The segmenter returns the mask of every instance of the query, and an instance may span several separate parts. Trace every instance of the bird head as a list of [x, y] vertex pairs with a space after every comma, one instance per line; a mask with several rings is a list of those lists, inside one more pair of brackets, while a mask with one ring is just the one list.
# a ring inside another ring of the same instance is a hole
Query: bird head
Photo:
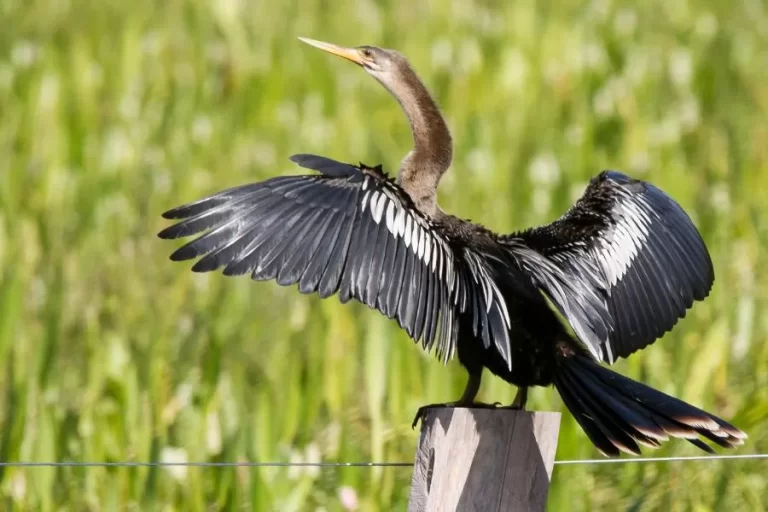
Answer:
[[340, 46], [307, 38], [299, 37], [302, 42], [343, 58], [359, 65], [367, 72], [386, 86], [397, 80], [402, 70], [408, 66], [405, 57], [395, 50], [384, 49], [373, 46], [367, 45], [350, 48]]

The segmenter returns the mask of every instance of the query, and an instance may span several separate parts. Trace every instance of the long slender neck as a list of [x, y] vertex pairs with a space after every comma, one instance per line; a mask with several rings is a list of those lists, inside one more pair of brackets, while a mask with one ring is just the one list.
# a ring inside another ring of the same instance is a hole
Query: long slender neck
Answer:
[[448, 128], [436, 104], [423, 84], [413, 70], [404, 65], [400, 69], [395, 80], [383, 84], [399, 102], [409, 121], [413, 136], [414, 148], [402, 161], [397, 181], [411, 197], [418, 208], [432, 217], [437, 213], [436, 194], [439, 181], [450, 165], [452, 158], [452, 139]]

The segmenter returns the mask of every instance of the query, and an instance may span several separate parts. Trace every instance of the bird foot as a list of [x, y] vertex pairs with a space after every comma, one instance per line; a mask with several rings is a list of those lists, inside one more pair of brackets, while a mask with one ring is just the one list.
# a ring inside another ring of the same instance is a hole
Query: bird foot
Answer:
[[520, 404], [517, 404], [513, 402], [513, 403], [509, 404], [509, 405], [497, 407], [500, 409], [517, 410], [525, 410], [525, 406]]
[[479, 408], [496, 409], [502, 405], [498, 402], [492, 404], [480, 402], [468, 401], [463, 401], [459, 400], [459, 401], [444, 403], [438, 403], [426, 405], [419, 408], [415, 416], [412, 424], [412, 428], [416, 427], [420, 420], [424, 421], [426, 411], [431, 408]]

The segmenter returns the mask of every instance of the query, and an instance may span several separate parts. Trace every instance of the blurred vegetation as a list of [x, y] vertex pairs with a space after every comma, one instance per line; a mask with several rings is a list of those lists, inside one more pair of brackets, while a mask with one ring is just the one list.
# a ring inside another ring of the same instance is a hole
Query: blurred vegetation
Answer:
[[[359, 68], [298, 43], [298, 34], [348, 45], [371, 43], [404, 51], [442, 105], [457, 140], [455, 164], [440, 189], [443, 208], [503, 232], [552, 220], [579, 196], [589, 177], [610, 166], [654, 182], [680, 201], [701, 228], [715, 261], [717, 281], [710, 299], [697, 305], [673, 332], [617, 369], [732, 420], [752, 436], [737, 453], [768, 452], [768, 357], [766, 304], [768, 225], [768, 9], [762, 0], [627, 1], [346, 0], [273, 2], [236, 0], [1, 0], [0, 19], [0, 461], [411, 461], [417, 437], [409, 424], [418, 405], [456, 398], [466, 377], [456, 362], [446, 368], [413, 345], [395, 325], [362, 306], [298, 295], [295, 289], [214, 275], [196, 275], [166, 259], [176, 245], [156, 239], [166, 209], [233, 185], [299, 171], [286, 158], [296, 152], [314, 152], [350, 162], [382, 163], [392, 172], [410, 146], [408, 127], [395, 101]], [[388, 510], [405, 508], [410, 468], [266, 469], [4, 467], [0, 469], [0, 502], [3, 510]], [[768, 500], [765, 461], [726, 461], [614, 466], [557, 466], [550, 498], [551, 510], [760, 510]], [[568, 414], [563, 419], [558, 459], [591, 458], [599, 456]], [[511, 401], [515, 389], [487, 376], [481, 399]], [[558, 410], [562, 404], [552, 389], [537, 389], [532, 398], [533, 409]], [[700, 453], [685, 442], [673, 442], [653, 455], [690, 455]]]

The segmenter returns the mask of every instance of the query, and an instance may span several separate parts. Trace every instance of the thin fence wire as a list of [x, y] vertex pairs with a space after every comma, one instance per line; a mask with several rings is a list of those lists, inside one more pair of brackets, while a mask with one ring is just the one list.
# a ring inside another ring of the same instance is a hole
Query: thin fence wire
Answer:
[[[414, 465], [410, 462], [246, 462], [189, 462], [153, 461], [143, 462], [139, 461], [105, 462], [49, 461], [34, 462], [30, 461], [20, 461], [16, 462], [0, 462], [0, 467], [123, 467], [127, 468], [144, 467], [194, 467], [209, 468], [256, 467], [313, 467], [328, 468], [351, 467], [409, 467]], [[768, 454], [744, 454], [740, 455], [686, 456], [674, 457], [658, 457], [606, 459], [579, 459], [554, 461], [556, 465], [622, 464], [635, 463], [659, 463], [697, 461], [728, 460], [749, 460], [768, 459]]]

